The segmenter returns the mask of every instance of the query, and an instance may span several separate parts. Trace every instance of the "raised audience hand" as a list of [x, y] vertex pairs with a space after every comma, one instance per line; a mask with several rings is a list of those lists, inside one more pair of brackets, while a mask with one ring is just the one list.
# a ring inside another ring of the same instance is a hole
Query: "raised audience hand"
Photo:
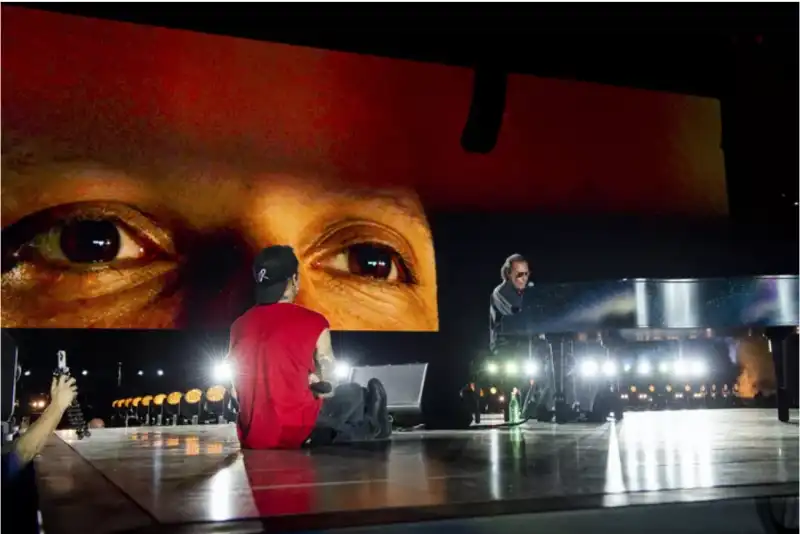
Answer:
[[66, 410], [73, 402], [77, 395], [77, 388], [75, 379], [69, 376], [63, 375], [53, 378], [50, 391], [51, 403], [61, 410]]

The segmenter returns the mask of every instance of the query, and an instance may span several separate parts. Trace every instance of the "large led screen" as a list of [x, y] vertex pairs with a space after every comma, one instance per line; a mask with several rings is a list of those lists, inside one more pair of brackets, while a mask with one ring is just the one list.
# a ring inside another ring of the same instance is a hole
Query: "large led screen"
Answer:
[[723, 216], [727, 210], [718, 102], [712, 99], [516, 75], [509, 77], [506, 108], [496, 149], [488, 154], [469, 154], [459, 144], [472, 99], [473, 73], [467, 69], [67, 16], [14, 7], [3, 9], [2, 144], [2, 326], [16, 328], [226, 328], [251, 300], [251, 259], [260, 248], [276, 243], [293, 245], [301, 261], [301, 304], [326, 314], [335, 330], [436, 332], [439, 328], [438, 269], [434, 245], [445, 237], [432, 234], [430, 218], [452, 211], [475, 213], [516, 212]]

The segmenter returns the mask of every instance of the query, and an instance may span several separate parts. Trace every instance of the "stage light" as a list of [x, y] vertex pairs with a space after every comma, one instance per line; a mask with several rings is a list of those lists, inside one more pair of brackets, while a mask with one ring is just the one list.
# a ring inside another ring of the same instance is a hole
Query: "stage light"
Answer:
[[639, 394], [639, 399], [642, 400], [646, 400], [648, 397], [648, 395], [643, 393]]
[[705, 375], [707, 371], [707, 366], [705, 362], [701, 360], [695, 360], [690, 363], [690, 371], [693, 376], [697, 377], [701, 377]]
[[214, 380], [224, 382], [232, 380], [232, 368], [230, 362], [226, 361], [222, 361], [216, 363], [213, 369]]
[[22, 374], [27, 377], [31, 375], [31, 371], [27, 370]]
[[345, 380], [349, 378], [351, 369], [350, 365], [346, 362], [342, 361], [338, 361], [334, 369], [334, 375], [336, 379], [341, 380]]
[[683, 397], [683, 393], [682, 393], [678, 392], [680, 393], [675, 393], [675, 398], [678, 399], [682, 399]]
[[196, 404], [202, 400], [202, 391], [199, 389], [193, 389], [189, 391], [184, 395], [185, 401], [189, 404]]
[[145, 373], [141, 370], [140, 369], [137, 373], [138, 376], [143, 376], [144, 374]]
[[669, 363], [667, 362], [660, 362], [658, 368], [660, 373], [664, 374], [669, 372]]
[[645, 360], [641, 361], [638, 365], [637, 371], [639, 375], [645, 376], [650, 374], [651, 372], [651, 366], [649, 362], [650, 361]]
[[206, 391], [206, 399], [210, 402], [215, 403], [224, 400], [225, 395], [226, 391], [225, 387], [218, 385], [210, 388]]
[[599, 368], [598, 364], [595, 360], [591, 359], [587, 359], [583, 361], [582, 360], [580, 369], [582, 375], [586, 377], [590, 377], [595, 376], [598, 372]]
[[682, 377], [687, 375], [688, 371], [688, 366], [686, 361], [682, 360], [676, 360], [674, 363], [674, 371], [677, 376]]
[[626, 400], [629, 398], [628, 394], [621, 394], [620, 397], [621, 399]]
[[159, 376], [163, 376], [164, 374], [163, 370], [159, 369], [157, 371], [157, 375]]
[[82, 376], [87, 376], [88, 374], [88, 370], [82, 370]]
[[617, 373], [617, 367], [614, 361], [607, 360], [603, 363], [602, 368], [603, 374], [608, 377], [614, 377]]
[[496, 387], [491, 387], [490, 390], [490, 394], [492, 395], [494, 395], [498, 392], [497, 391]]
[[625, 372], [630, 372], [631, 368], [632, 368], [631, 364], [627, 363], [623, 366], [624, 373]]
[[498, 399], [501, 403], [505, 402], [505, 397], [501, 395]]
[[518, 373], [518, 368], [516, 363], [514, 362], [507, 362], [505, 365], [505, 373], [509, 375], [514, 375]]
[[537, 362], [529, 361], [525, 363], [525, 374], [530, 377], [536, 375], [538, 371], [538, 367], [536, 363]]
[[498, 371], [498, 366], [496, 363], [492, 362], [488, 362], [486, 366], [486, 369], [489, 374], [496, 374]]

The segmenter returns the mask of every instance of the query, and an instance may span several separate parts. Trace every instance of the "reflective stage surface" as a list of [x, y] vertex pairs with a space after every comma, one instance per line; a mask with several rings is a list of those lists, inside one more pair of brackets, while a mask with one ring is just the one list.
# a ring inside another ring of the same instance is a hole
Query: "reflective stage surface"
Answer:
[[397, 433], [391, 442], [377, 446], [294, 451], [239, 451], [233, 425], [98, 430], [88, 440], [78, 441], [68, 431], [53, 439], [37, 463], [46, 533], [72, 532], [120, 532], [159, 524], [269, 517], [269, 531], [342, 526], [520, 512], [777, 495], [798, 495], [798, 425], [776, 422], [773, 410], [717, 410], [703, 411], [628, 413], [623, 423], [599, 425], [576, 424], [560, 426], [533, 422], [517, 429]]

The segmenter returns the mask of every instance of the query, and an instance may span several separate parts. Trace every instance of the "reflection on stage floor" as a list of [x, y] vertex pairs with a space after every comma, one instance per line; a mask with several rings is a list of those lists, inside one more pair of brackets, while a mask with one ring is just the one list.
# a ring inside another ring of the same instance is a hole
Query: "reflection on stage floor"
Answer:
[[61, 440], [54, 438], [38, 462], [42, 507], [49, 534], [67, 531], [57, 525], [71, 525], [69, 532], [109, 532], [156, 524], [268, 517], [287, 528], [316, 528], [323, 517], [325, 526], [361, 524], [566, 508], [623, 506], [633, 504], [709, 500], [740, 496], [797, 494], [798, 468], [798, 426], [778, 423], [773, 410], [720, 410], [642, 413], [628, 413], [622, 423], [554, 425], [533, 422], [514, 429], [396, 433], [390, 443], [300, 451], [239, 451], [233, 425], [114, 429], [97, 430], [90, 438], [79, 442], [71, 432], [60, 432]]

